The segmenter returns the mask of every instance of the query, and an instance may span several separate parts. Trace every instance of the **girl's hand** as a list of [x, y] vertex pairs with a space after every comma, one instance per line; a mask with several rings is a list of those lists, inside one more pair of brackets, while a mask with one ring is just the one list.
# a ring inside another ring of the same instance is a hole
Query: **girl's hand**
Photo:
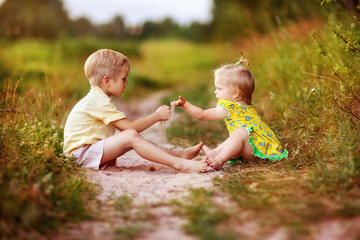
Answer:
[[186, 103], [186, 100], [180, 95], [178, 100], [177, 101], [173, 101], [172, 100], [171, 105], [175, 107], [182, 106]]
[[160, 106], [156, 111], [156, 112], [159, 117], [159, 121], [164, 121], [169, 120], [171, 113], [171, 108], [169, 106], [163, 105], [164, 106]]

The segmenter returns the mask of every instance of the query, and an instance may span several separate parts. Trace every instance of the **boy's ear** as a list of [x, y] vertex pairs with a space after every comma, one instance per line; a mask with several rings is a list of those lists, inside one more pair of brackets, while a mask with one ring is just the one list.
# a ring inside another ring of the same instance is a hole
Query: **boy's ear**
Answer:
[[103, 85], [107, 86], [109, 83], [109, 76], [104, 76], [101, 81]]

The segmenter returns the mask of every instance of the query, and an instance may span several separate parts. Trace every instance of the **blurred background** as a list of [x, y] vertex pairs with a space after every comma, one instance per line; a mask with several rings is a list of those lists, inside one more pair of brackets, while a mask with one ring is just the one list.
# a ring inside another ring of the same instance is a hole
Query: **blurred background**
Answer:
[[[0, 87], [6, 79], [22, 79], [17, 89], [44, 87], [43, 83], [56, 84], [56, 91], [67, 100], [70, 95], [77, 99], [87, 91], [87, 83], [83, 80], [82, 65], [88, 55], [99, 48], [110, 48], [120, 51], [130, 58], [133, 67], [129, 89], [126, 94], [131, 96], [132, 88], [136, 85], [138, 89], [137, 94], [142, 93], [142, 88], [149, 89], [170, 88], [182, 91], [197, 88], [208, 88], [212, 77], [211, 70], [224, 63], [235, 62], [242, 52], [248, 57], [265, 45], [270, 46], [276, 40], [289, 37], [289, 41], [307, 38], [312, 30], [321, 30], [328, 19], [350, 15], [356, 10], [357, 0], [335, 1], [318, 1], [308, 0], [287, 2], [282, 0], [269, 0], [249, 1], [233, 0], [170, 1], [159, 0], [149, 1], [99, 1], [23, 0], [1, 0], [0, 5], [0, 40], [3, 48], [0, 54]], [[274, 36], [281, 32], [283, 36]], [[250, 62], [255, 63], [256, 57]]]
[[[130, 1], [123, 0], [119, 1], [90, 1], [78, 0], [72, 1], [50, 0], [46, 1], [36, 0], [27, 1], [13, 0], [1, 0], [1, 36], [13, 39], [17, 39], [27, 37], [49, 39], [53, 39], [61, 37], [91, 37], [119, 39], [137, 39], [142, 40], [152, 38], [175, 37], [196, 41], [229, 40], [243, 38], [252, 33], [266, 33], [282, 24], [287, 24], [301, 20], [322, 16], [320, 1], [310, 1], [310, 0], [287, 2], [279, 0], [261, 0], [252, 2], [239, 0], [215, 1], [210, 0], [190, 1], [170, 1], [160, 0], [146, 1], [142, 0]], [[346, 0], [344, 3], [349, 10], [356, 10], [356, 0]]]

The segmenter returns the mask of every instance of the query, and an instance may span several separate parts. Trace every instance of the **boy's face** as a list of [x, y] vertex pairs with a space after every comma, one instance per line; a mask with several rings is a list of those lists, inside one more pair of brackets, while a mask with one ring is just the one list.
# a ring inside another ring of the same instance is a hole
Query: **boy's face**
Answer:
[[128, 83], [127, 81], [127, 77], [129, 72], [122, 72], [117, 75], [118, 76], [112, 77], [110, 78], [109, 83], [108, 91], [107, 91], [109, 95], [117, 97], [120, 97], [124, 91]]

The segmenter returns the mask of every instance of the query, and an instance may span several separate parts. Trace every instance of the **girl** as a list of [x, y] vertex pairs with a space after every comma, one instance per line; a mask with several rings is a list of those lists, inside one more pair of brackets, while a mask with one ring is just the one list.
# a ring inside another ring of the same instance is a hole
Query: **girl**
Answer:
[[273, 160], [280, 160], [288, 155], [287, 150], [283, 150], [281, 145], [273, 132], [261, 119], [252, 102], [252, 96], [255, 86], [254, 78], [248, 69], [240, 65], [245, 62], [249, 65], [246, 59], [241, 59], [235, 64], [229, 64], [217, 69], [214, 74], [215, 80], [215, 95], [218, 100], [216, 108], [212, 108], [204, 110], [196, 106], [185, 100], [181, 95], [177, 101], [172, 102], [172, 105], [176, 107], [180, 106], [187, 112], [194, 117], [200, 120], [210, 121], [224, 119], [230, 136], [226, 141], [214, 149], [210, 149], [204, 144], [202, 149], [208, 158], [207, 163], [216, 170], [221, 169], [224, 163], [229, 159], [232, 164], [237, 158], [242, 157], [250, 161], [254, 160], [257, 157]]

